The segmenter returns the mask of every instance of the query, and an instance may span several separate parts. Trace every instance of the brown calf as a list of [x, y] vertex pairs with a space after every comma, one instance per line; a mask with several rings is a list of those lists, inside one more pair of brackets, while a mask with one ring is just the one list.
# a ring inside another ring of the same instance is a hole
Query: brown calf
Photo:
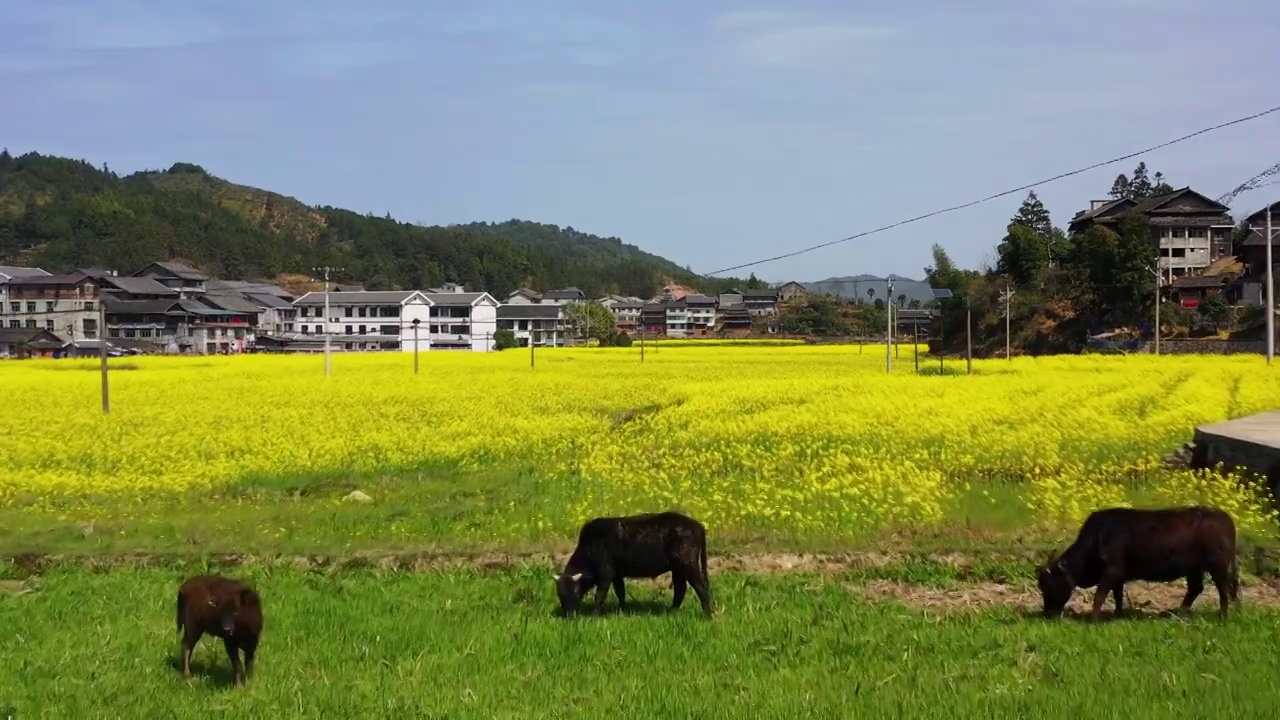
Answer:
[[[259, 595], [253, 588], [238, 581], [215, 575], [202, 575], [188, 579], [177, 592], [177, 628], [182, 632], [183, 678], [191, 677], [190, 662], [192, 651], [201, 638], [206, 633], [222, 639], [234, 672], [236, 684], [242, 684], [253, 672], [255, 655], [263, 625], [261, 602]], [[242, 670], [239, 651], [244, 652], [244, 665]]]

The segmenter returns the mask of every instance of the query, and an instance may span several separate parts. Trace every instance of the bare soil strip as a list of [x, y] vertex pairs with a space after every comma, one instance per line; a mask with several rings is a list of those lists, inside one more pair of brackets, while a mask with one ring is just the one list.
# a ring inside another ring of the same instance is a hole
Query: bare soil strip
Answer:
[[[341, 556], [317, 555], [286, 555], [150, 553], [92, 554], [25, 554], [0, 557], [0, 564], [10, 564], [22, 574], [38, 574], [53, 568], [79, 568], [98, 572], [131, 568], [159, 568], [202, 561], [222, 567], [276, 566], [309, 571], [336, 572], [349, 569], [372, 569], [391, 572], [426, 572], [442, 570], [515, 570], [541, 567], [559, 570], [567, 559], [569, 551], [560, 552], [459, 554], [455, 553], [391, 553], [359, 552]], [[792, 573], [836, 574], [859, 568], [881, 567], [912, 562], [946, 565], [960, 569], [974, 565], [975, 557], [962, 553], [913, 554], [886, 552], [854, 552], [838, 554], [769, 553], [712, 555], [708, 560], [709, 570], [764, 575]], [[1026, 561], [1029, 569], [1034, 559], [1024, 554], [982, 554], [983, 561]]]

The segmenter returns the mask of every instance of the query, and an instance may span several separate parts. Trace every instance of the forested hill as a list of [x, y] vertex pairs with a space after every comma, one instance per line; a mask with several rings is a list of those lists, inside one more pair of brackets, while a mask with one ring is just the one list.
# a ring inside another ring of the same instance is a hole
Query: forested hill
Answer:
[[32, 153], [14, 157], [6, 151], [0, 154], [0, 264], [31, 264], [56, 272], [90, 266], [132, 271], [156, 260], [181, 259], [221, 278], [270, 278], [327, 265], [346, 269], [337, 279], [363, 282], [371, 289], [427, 288], [454, 281], [501, 297], [520, 285], [542, 290], [575, 285], [592, 297], [610, 293], [650, 297], [670, 279], [713, 293], [738, 281], [702, 278], [672, 262], [612, 238], [603, 238], [573, 229], [517, 220], [440, 227], [417, 225], [331, 207], [312, 207], [284, 195], [232, 183], [208, 174], [198, 165], [179, 163], [162, 172], [144, 171], [125, 176], [81, 161]]

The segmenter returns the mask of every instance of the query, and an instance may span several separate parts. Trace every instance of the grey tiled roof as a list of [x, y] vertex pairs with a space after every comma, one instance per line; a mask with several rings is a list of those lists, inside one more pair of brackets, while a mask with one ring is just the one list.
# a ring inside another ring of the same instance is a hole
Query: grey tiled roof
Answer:
[[[330, 293], [329, 301], [331, 306], [374, 305], [400, 305], [411, 296], [415, 294], [414, 291], [354, 291], [352, 292]], [[325, 293], [321, 291], [308, 293], [294, 301], [294, 305], [303, 306], [323, 306], [325, 302]]]
[[502, 319], [555, 319], [560, 317], [562, 307], [551, 304], [502, 304], [497, 309], [497, 318]]
[[104, 276], [101, 280], [105, 283], [127, 293], [138, 295], [143, 295], [147, 294], [154, 295], [171, 296], [176, 297], [179, 292], [162, 284], [150, 277], [132, 277]]
[[0, 275], [16, 278], [21, 278], [37, 276], [48, 276], [53, 274], [40, 268], [13, 266], [0, 266]]

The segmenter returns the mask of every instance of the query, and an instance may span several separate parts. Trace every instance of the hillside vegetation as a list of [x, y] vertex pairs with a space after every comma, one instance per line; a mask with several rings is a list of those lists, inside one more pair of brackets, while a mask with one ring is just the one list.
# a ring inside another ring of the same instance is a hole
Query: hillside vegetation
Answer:
[[662, 257], [647, 253], [614, 237], [603, 238], [574, 229], [519, 220], [440, 227], [418, 225], [327, 206], [311, 207], [293, 198], [221, 179], [190, 163], [176, 163], [165, 171], [145, 171], [123, 176], [83, 161], [31, 153], [16, 157], [0, 152], [0, 263], [38, 265], [57, 272], [90, 265], [130, 271], [158, 259], [181, 258], [214, 275], [229, 278], [275, 278], [283, 274], [307, 274], [314, 266], [327, 265], [345, 268], [340, 279], [362, 281], [371, 289], [426, 288], [454, 281], [501, 296], [522, 285], [542, 290], [574, 285], [593, 296], [612, 293], [649, 297], [670, 280], [693, 284], [711, 293], [738, 281], [703, 278]]

